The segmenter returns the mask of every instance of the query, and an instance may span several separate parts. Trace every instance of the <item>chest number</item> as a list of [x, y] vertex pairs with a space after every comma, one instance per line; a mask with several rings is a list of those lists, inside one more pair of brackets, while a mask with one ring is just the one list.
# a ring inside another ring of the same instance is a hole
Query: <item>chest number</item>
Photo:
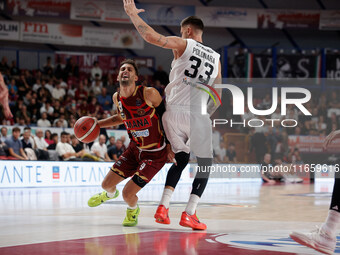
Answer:
[[[198, 70], [201, 65], [202, 61], [200, 58], [193, 56], [192, 55], [189, 59], [189, 60], [194, 63], [190, 66], [191, 70], [190, 71], [186, 69], [183, 74], [191, 78], [196, 78], [197, 75], [199, 70]], [[198, 77], [200, 81], [201, 82], [205, 84], [209, 83], [210, 78], [214, 70], [214, 66], [207, 62], [204, 63], [205, 69], [205, 73], [204, 73], [206, 77], [202, 76], [204, 75], [199, 75], [199, 77]]]

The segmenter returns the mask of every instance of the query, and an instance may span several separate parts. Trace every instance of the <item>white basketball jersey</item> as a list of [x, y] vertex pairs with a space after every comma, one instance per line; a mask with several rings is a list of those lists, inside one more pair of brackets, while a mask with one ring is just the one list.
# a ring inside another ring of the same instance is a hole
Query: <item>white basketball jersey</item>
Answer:
[[192, 39], [187, 39], [187, 45], [185, 51], [178, 59], [174, 59], [171, 65], [171, 71], [169, 77], [170, 81], [165, 90], [167, 106], [179, 106], [184, 108], [187, 106], [201, 106], [202, 104], [206, 104], [209, 98], [207, 91], [212, 92], [206, 85], [211, 86], [218, 74], [220, 54], [219, 54], [210, 48]]

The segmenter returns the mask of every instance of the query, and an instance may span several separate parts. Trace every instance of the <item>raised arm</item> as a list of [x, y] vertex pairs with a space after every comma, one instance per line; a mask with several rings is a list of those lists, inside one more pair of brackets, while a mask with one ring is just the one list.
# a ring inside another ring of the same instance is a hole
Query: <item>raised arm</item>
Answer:
[[176, 50], [180, 52], [184, 52], [186, 45], [186, 40], [176, 36], [163, 36], [157, 32], [145, 22], [140, 18], [138, 14], [145, 11], [144, 9], [137, 9], [135, 5], [134, 0], [123, 0], [124, 6], [125, 11], [134, 25], [137, 30], [144, 40], [151, 44], [167, 49], [171, 49]]

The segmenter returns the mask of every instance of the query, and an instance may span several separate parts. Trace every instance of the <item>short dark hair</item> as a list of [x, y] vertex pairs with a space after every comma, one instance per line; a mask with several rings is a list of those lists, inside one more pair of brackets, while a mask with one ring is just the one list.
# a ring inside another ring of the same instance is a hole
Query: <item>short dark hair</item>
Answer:
[[119, 68], [119, 69], [125, 64], [129, 64], [133, 66], [135, 70], [137, 77], [139, 74], [139, 73], [137, 65], [135, 61], [131, 59], [126, 59], [120, 63]]
[[19, 131], [20, 132], [21, 131], [19, 127], [15, 127], [12, 129], [12, 133], [15, 132]]
[[65, 135], [69, 135], [69, 133], [65, 132], [64, 130], [62, 133], [61, 131], [61, 136]]
[[202, 32], [204, 29], [204, 24], [203, 22], [199, 17], [195, 16], [190, 16], [182, 20], [180, 26], [181, 24], [181, 28], [182, 27], [186, 25], [191, 25], [197, 29], [201, 30]]

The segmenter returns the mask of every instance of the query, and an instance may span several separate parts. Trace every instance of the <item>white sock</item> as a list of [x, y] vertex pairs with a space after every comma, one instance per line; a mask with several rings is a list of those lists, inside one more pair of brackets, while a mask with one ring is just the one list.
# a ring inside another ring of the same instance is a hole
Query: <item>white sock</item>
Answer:
[[171, 199], [172, 193], [173, 195], [173, 190], [166, 188], [164, 188], [162, 196], [160, 203], [160, 205], [164, 205], [166, 207], [164, 208], [169, 208], [169, 204]]
[[133, 209], [137, 209], [138, 205], [136, 203], [136, 205], [132, 207], [128, 206], [128, 209], [135, 210]]
[[112, 193], [107, 192], [107, 197], [109, 198], [113, 198], [116, 193], [116, 191], [115, 191]]
[[329, 210], [328, 216], [325, 223], [324, 222], [321, 228], [321, 229], [328, 234], [333, 237], [337, 235], [336, 234], [337, 228], [340, 222], [340, 213], [336, 211], [332, 210]]
[[194, 194], [191, 194], [185, 210], [189, 215], [191, 215], [195, 214], [196, 209], [198, 202], [200, 198], [200, 197]]

